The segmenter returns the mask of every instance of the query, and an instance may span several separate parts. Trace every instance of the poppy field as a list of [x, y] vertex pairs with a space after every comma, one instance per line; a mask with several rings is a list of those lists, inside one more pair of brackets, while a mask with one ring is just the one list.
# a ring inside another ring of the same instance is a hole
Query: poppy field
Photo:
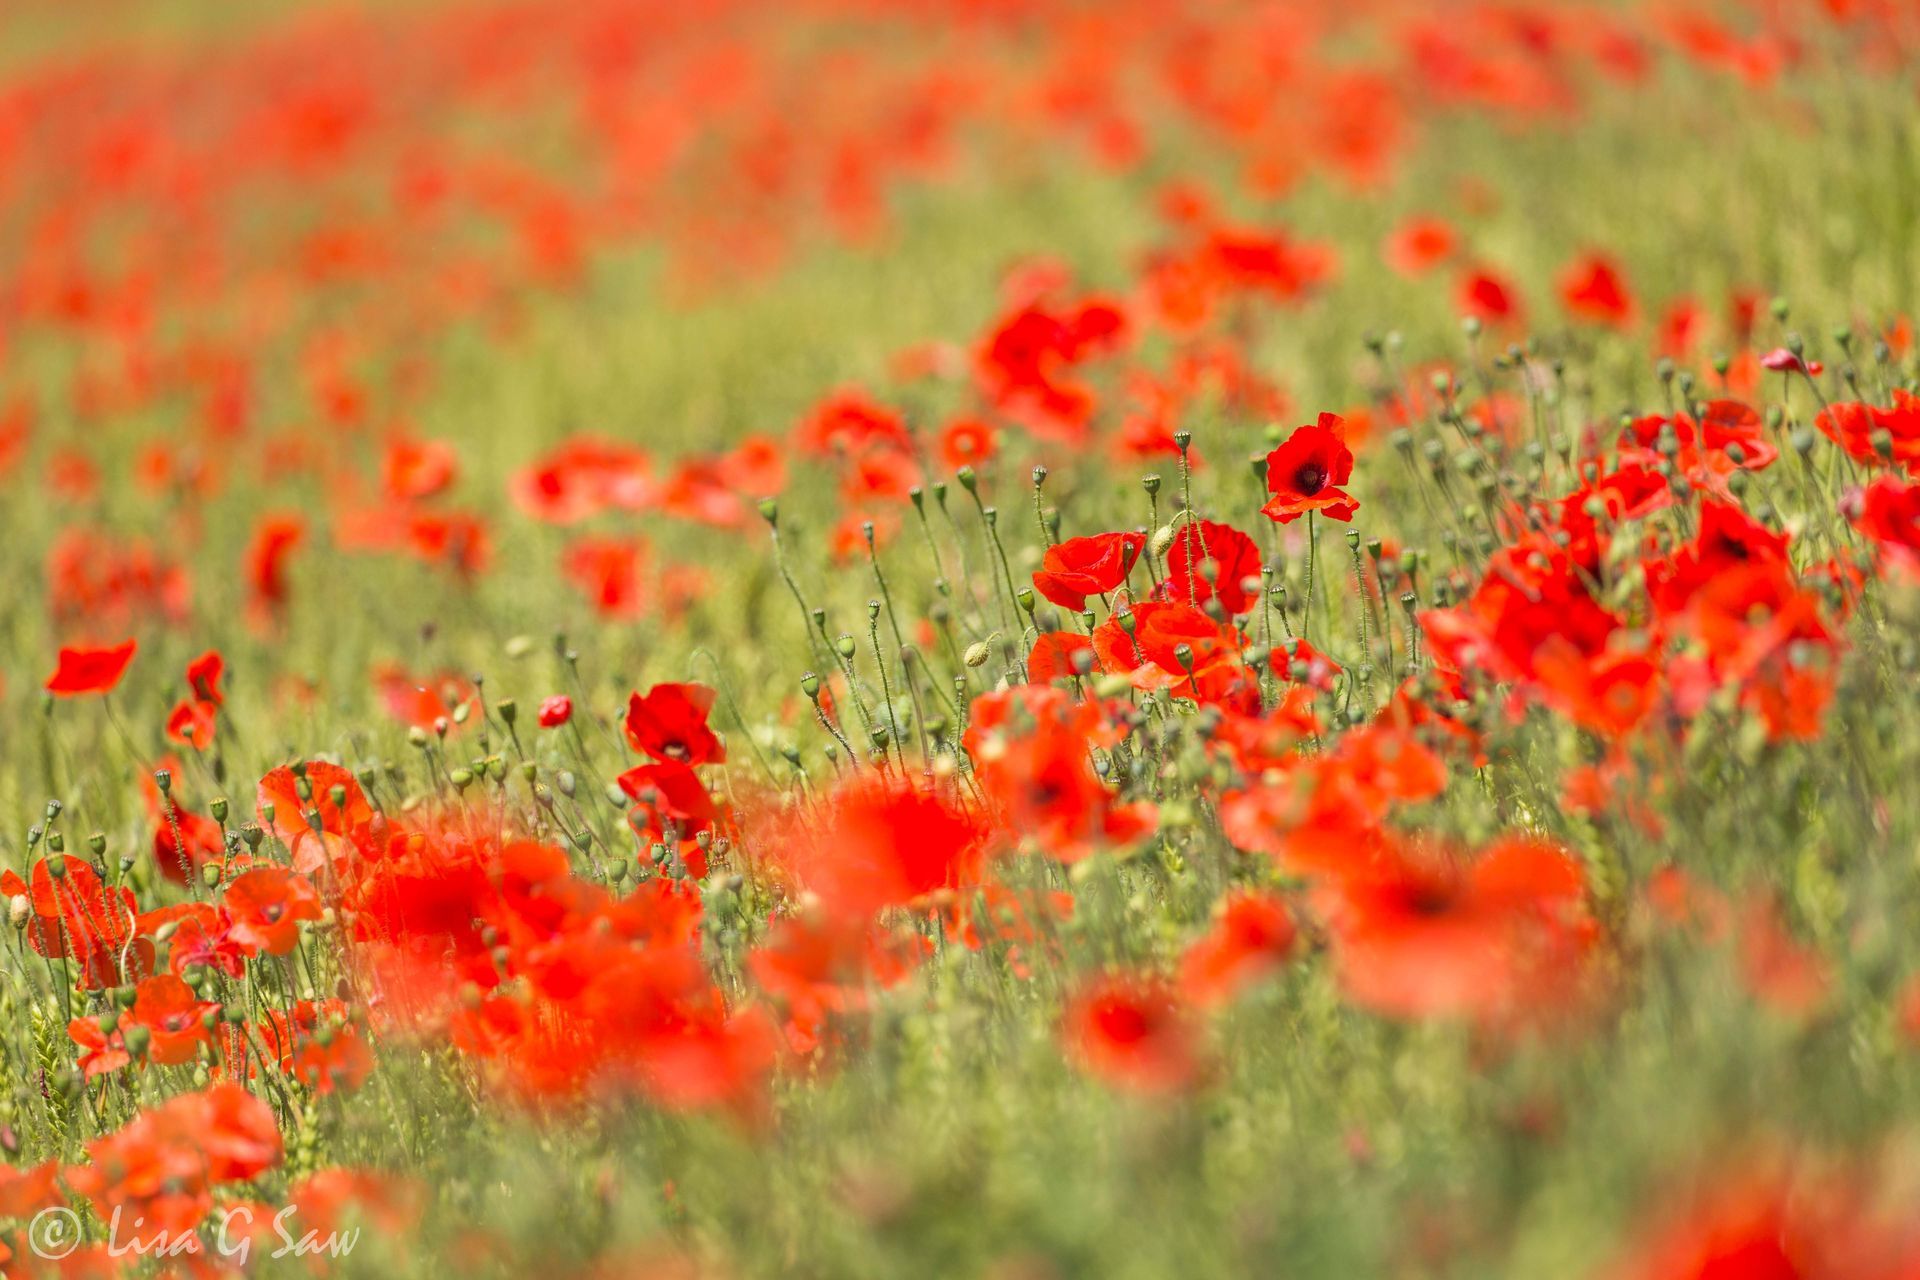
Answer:
[[18, 0], [0, 16], [0, 1165], [0, 1276], [1137, 1279], [1180, 1277], [1920, 1280], [1920, 84], [1920, 7], [1907, 0], [435, 0], [235, 6], [200, 0]]

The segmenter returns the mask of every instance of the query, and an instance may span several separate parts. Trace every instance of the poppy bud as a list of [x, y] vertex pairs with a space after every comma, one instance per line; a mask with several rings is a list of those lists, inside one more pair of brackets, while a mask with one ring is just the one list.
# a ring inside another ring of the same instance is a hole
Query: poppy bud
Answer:
[[[63, 879], [66, 873], [66, 867], [63, 860], [48, 859], [45, 864], [50, 878], [57, 882]], [[55, 852], [59, 852], [58, 833], [54, 833], [48, 837], [49, 848]]]
[[1769, 309], [1773, 319], [1778, 322], [1784, 322], [1789, 316], [1789, 304], [1783, 296], [1776, 296], [1771, 300]]
[[1156, 530], [1151, 540], [1151, 546], [1152, 554], [1157, 557], [1164, 556], [1174, 540], [1175, 532], [1174, 527], [1170, 524]]
[[153, 936], [156, 942], [164, 943], [170, 941], [177, 931], [178, 922], [170, 920], [164, 923], [156, 929]]
[[990, 656], [990, 650], [988, 645], [984, 640], [970, 644], [963, 654], [963, 659], [966, 665], [971, 668], [977, 668], [985, 664]]
[[570, 770], [561, 770], [555, 776], [555, 784], [560, 793], [569, 798], [574, 797], [576, 790], [576, 781], [575, 776]]
[[151, 1032], [146, 1026], [136, 1023], [127, 1026], [122, 1034], [123, 1043], [130, 1055], [137, 1060], [144, 1058], [151, 1044]]
[[221, 869], [219, 865], [209, 864], [201, 868], [201, 878], [206, 887], [210, 889], [216, 888], [220, 885]]
[[15, 929], [24, 929], [29, 922], [32, 912], [31, 900], [27, 895], [15, 895], [8, 900], [8, 921]]
[[449, 779], [458, 790], [463, 791], [473, 782], [473, 775], [470, 770], [463, 767], [452, 769], [449, 775]]
[[1891, 432], [1883, 427], [1872, 431], [1869, 438], [1874, 453], [1884, 460], [1890, 460], [1893, 456], [1893, 438]]
[[425, 749], [429, 740], [425, 730], [416, 725], [409, 729], [408, 736], [410, 743], [417, 748]]
[[1815, 436], [1813, 431], [1804, 427], [1798, 427], [1790, 434], [1789, 441], [1794, 450], [1803, 456], [1810, 454], [1815, 444]]
[[505, 644], [504, 649], [508, 657], [518, 660], [530, 654], [534, 648], [535, 642], [532, 637], [522, 634], [509, 638]]
[[778, 516], [778, 505], [776, 500], [770, 496], [759, 500], [757, 504], [757, 509], [762, 518], [771, 526], [777, 528]]

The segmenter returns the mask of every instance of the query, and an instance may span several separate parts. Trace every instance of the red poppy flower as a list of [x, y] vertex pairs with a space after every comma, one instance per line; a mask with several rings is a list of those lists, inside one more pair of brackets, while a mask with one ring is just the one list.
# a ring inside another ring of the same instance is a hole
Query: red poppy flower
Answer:
[[291, 598], [288, 561], [304, 540], [306, 532], [305, 522], [298, 515], [270, 515], [262, 518], [245, 553], [244, 567], [251, 591], [250, 607], [260, 619], [271, 621], [284, 611]]
[[997, 454], [997, 433], [991, 424], [976, 418], [958, 418], [949, 423], [941, 432], [939, 446], [940, 458], [949, 469], [955, 471], [964, 466], [979, 467]]
[[1343, 441], [1343, 420], [1336, 414], [1322, 412], [1316, 424], [1299, 427], [1268, 456], [1266, 480], [1271, 497], [1261, 510], [1270, 518], [1284, 525], [1316, 510], [1335, 520], [1350, 521], [1359, 506], [1358, 501], [1339, 487], [1351, 478], [1354, 457]]
[[[1050, 632], [1038, 636], [1028, 656], [1027, 673], [1030, 682], [1044, 684], [1056, 679], [1071, 678], [1084, 674], [1076, 663], [1083, 661], [1091, 662], [1091, 669], [1097, 669], [1092, 642], [1086, 637], [1072, 632]], [[1078, 658], [1081, 653], [1088, 654], [1087, 660]]]
[[214, 704], [196, 699], [186, 699], [179, 702], [169, 715], [165, 727], [166, 736], [174, 743], [201, 751], [206, 750], [213, 741], [216, 723]]
[[1174, 990], [1162, 981], [1111, 975], [1093, 980], [1069, 1003], [1061, 1032], [1068, 1052], [1087, 1071], [1114, 1085], [1134, 1092], [1158, 1094], [1185, 1091], [1200, 1081], [1203, 1067], [1194, 1017]]
[[212, 1045], [211, 1029], [204, 1024], [205, 1015], [218, 1009], [216, 1004], [199, 1000], [185, 982], [170, 973], [144, 979], [138, 984], [134, 1003], [126, 1016], [128, 1022], [146, 1029], [151, 1035], [148, 1060], [162, 1066], [180, 1065], [193, 1060], [200, 1044]]
[[[307, 813], [317, 813], [325, 836], [353, 845], [364, 841], [373, 821], [373, 811], [357, 779], [344, 767], [316, 759], [301, 766], [309, 798], [302, 798], [301, 776], [290, 765], [276, 768], [263, 777], [256, 789], [256, 801], [262, 820], [295, 855], [296, 865], [311, 856], [315, 867], [333, 854], [308, 853], [307, 846], [316, 839]], [[266, 812], [269, 805], [274, 810], [270, 822]], [[333, 796], [336, 788], [341, 793], [338, 803]]]
[[571, 699], [566, 695], [553, 695], [543, 700], [539, 707], [537, 719], [541, 728], [557, 728], [567, 723], [571, 718], [573, 710]]
[[1397, 272], [1410, 278], [1422, 275], [1452, 256], [1458, 244], [1458, 237], [1450, 225], [1437, 218], [1416, 216], [1405, 221], [1389, 236], [1384, 249], [1385, 260]]
[[1167, 555], [1168, 577], [1163, 588], [1166, 599], [1200, 606], [1216, 597], [1229, 615], [1246, 613], [1258, 602], [1261, 585], [1261, 561], [1259, 548], [1251, 537], [1228, 525], [1205, 520], [1187, 520], [1175, 534]]
[[57, 696], [66, 697], [108, 693], [118, 684], [136, 652], [136, 641], [129, 640], [119, 645], [103, 648], [62, 648], [59, 652], [57, 669], [44, 685], [46, 689]]
[[299, 942], [298, 922], [319, 919], [322, 913], [317, 892], [305, 876], [283, 867], [256, 867], [241, 874], [228, 885], [221, 902], [230, 920], [229, 935], [241, 947], [273, 955], [287, 955]]
[[28, 943], [37, 954], [50, 958], [72, 957], [80, 962], [82, 984], [90, 991], [113, 986], [151, 972], [154, 954], [151, 942], [136, 936], [137, 911], [132, 889], [107, 887], [90, 863], [71, 855], [59, 854], [33, 865], [30, 884], [11, 870], [0, 871], [0, 898], [29, 897], [31, 913], [26, 929]]
[[1884, 475], [1875, 479], [1852, 502], [1851, 522], [1878, 546], [1890, 561], [1910, 573], [1920, 571], [1920, 485], [1902, 480], [1892, 475]]
[[1572, 263], [1560, 279], [1560, 295], [1563, 304], [1576, 319], [1610, 327], [1622, 327], [1631, 320], [1634, 310], [1633, 303], [1616, 265], [1604, 255], [1592, 254]]
[[1183, 993], [1198, 1005], [1228, 1002], [1248, 986], [1281, 967], [1293, 952], [1297, 930], [1291, 913], [1283, 900], [1266, 894], [1242, 891], [1229, 895], [1211, 932], [1193, 944], [1181, 959], [1180, 980]]
[[631, 696], [625, 722], [627, 739], [633, 748], [660, 761], [692, 765], [726, 762], [725, 747], [708, 726], [708, 718], [715, 699], [715, 690], [695, 683], [664, 683], [653, 686], [644, 696], [636, 692]]
[[1044, 598], [1063, 608], [1078, 612], [1086, 608], [1086, 597], [1115, 591], [1125, 580], [1147, 542], [1143, 533], [1117, 532], [1072, 538], [1047, 548], [1042, 559], [1042, 567], [1033, 574], [1034, 587]]
[[1518, 322], [1522, 313], [1522, 308], [1513, 286], [1504, 278], [1485, 268], [1478, 268], [1463, 274], [1457, 289], [1457, 304], [1462, 312], [1489, 324], [1502, 324], [1509, 321]]
[[1403, 1017], [1463, 1015], [1501, 1019], [1535, 1017], [1559, 1007], [1577, 988], [1593, 929], [1584, 912], [1585, 879], [1581, 863], [1565, 851], [1541, 841], [1508, 838], [1473, 859], [1388, 845], [1347, 873], [1325, 883], [1316, 897], [1326, 917], [1340, 981], [1352, 1000], [1380, 1012]]
[[388, 494], [405, 502], [430, 497], [443, 491], [452, 484], [457, 470], [457, 456], [451, 444], [437, 440], [421, 441], [400, 438], [389, 445], [384, 459], [383, 478]]
[[211, 704], [216, 707], [223, 705], [224, 699], [219, 683], [224, 671], [224, 659], [218, 651], [210, 650], [188, 663], [186, 670], [186, 678], [195, 699]]
[[679, 840], [687, 841], [710, 827], [718, 811], [713, 798], [692, 766], [669, 760], [637, 767], [621, 774], [616, 783], [638, 804], [647, 817], [639, 826], [655, 836], [663, 835], [669, 823], [675, 826]]
[[962, 889], [978, 883], [983, 863], [986, 832], [976, 817], [942, 796], [864, 776], [841, 786], [825, 803], [825, 812], [794, 839], [795, 872], [832, 915], [862, 923], [883, 908], [912, 905], [940, 891]]
[[117, 1028], [110, 1034], [102, 1031], [98, 1018], [83, 1017], [71, 1020], [68, 1025], [69, 1038], [82, 1051], [76, 1064], [88, 1081], [120, 1070], [131, 1064], [131, 1055], [127, 1049], [121, 1031]]

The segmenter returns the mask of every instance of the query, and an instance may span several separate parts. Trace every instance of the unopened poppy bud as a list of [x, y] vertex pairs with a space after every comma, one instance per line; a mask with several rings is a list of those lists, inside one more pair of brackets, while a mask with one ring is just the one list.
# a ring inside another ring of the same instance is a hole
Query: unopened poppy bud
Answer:
[[520, 634], [510, 638], [505, 642], [504, 650], [508, 657], [516, 660], [524, 658], [530, 654], [535, 646], [535, 642], [531, 636]]
[[524, 781], [534, 783], [538, 776], [538, 765], [534, 760], [522, 761], [520, 771]]
[[1481, 319], [1477, 316], [1469, 315], [1462, 320], [1462, 328], [1468, 339], [1477, 338], [1481, 333], [1483, 326]]
[[1874, 452], [1884, 460], [1890, 460], [1893, 456], [1893, 438], [1891, 432], [1885, 428], [1879, 428], [1872, 431], [1869, 438]]
[[770, 496], [759, 500], [757, 504], [757, 509], [762, 518], [770, 525], [777, 528], [778, 516], [778, 505], [776, 500]]
[[434, 734], [438, 737], [444, 739], [450, 731], [451, 726], [447, 716], [438, 716], [434, 719], [432, 727]]
[[1813, 431], [1805, 427], [1796, 427], [1789, 437], [1789, 441], [1793, 449], [1803, 456], [1810, 454], [1815, 444], [1815, 436]]
[[576, 776], [569, 770], [561, 770], [555, 776], [555, 785], [562, 795], [571, 798], [576, 794]]
[[977, 668], [985, 664], [990, 656], [990, 649], [986, 641], [979, 641], [968, 646], [963, 655], [963, 660], [968, 667]]
[[303, 774], [296, 776], [295, 792], [298, 798], [304, 802], [311, 801], [313, 793], [311, 781]]
[[[65, 860], [57, 860], [50, 858], [45, 863], [49, 876], [56, 881], [64, 879], [66, 872]], [[51, 834], [48, 838], [48, 848], [54, 852], [60, 852], [62, 843], [57, 832]]]
[[8, 921], [16, 929], [24, 929], [29, 922], [32, 912], [31, 899], [25, 894], [12, 896], [8, 901]]
[[1151, 540], [1152, 554], [1157, 557], [1164, 556], [1172, 544], [1176, 533], [1175, 528], [1170, 524], [1161, 527], [1156, 530]]
[[452, 769], [449, 775], [449, 779], [458, 790], [464, 791], [473, 781], [473, 775], [470, 770], [463, 767]]
[[110, 1008], [97, 1016], [96, 1023], [102, 1035], [110, 1036], [117, 1030], [119, 1023], [119, 1012]]
[[1796, 357], [1802, 356], [1805, 349], [1803, 338], [1798, 332], [1788, 333], [1785, 344], [1788, 350]]
[[463, 702], [454, 708], [452, 715], [452, 719], [455, 724], [464, 724], [470, 716], [470, 703]]
[[137, 1060], [144, 1059], [151, 1044], [151, 1032], [146, 1026], [136, 1023], [126, 1027], [122, 1034], [122, 1040], [129, 1054]]
[[209, 889], [213, 889], [219, 886], [221, 875], [221, 867], [216, 864], [211, 863], [201, 868], [201, 876], [203, 884]]
[[428, 745], [429, 739], [427, 732], [417, 725], [411, 727], [408, 732], [408, 737], [411, 744], [417, 748], [423, 749]]
[[162, 943], [170, 941], [177, 931], [178, 922], [170, 920], [158, 927], [153, 934], [155, 941]]
[[1782, 296], [1776, 296], [1771, 300], [1769, 309], [1773, 319], [1778, 322], [1783, 322], [1788, 318], [1790, 311], [1788, 301]]

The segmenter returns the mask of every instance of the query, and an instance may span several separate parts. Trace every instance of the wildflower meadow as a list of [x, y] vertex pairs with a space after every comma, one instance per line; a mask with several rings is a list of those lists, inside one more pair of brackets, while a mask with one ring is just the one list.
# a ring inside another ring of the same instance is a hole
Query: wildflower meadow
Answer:
[[7, 0], [0, 39], [0, 1276], [919, 1279], [1920, 1280], [1920, 146], [1920, 4], [1883, 0]]

